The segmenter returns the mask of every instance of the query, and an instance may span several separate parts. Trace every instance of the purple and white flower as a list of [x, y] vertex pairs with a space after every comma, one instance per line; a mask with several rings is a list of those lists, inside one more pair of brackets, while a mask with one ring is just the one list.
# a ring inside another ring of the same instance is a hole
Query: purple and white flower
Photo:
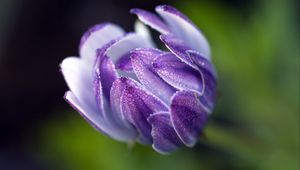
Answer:
[[[216, 99], [216, 73], [211, 62], [209, 44], [199, 29], [183, 14], [171, 6], [163, 5], [156, 7], [156, 11], [159, 15], [140, 9], [132, 9], [131, 13], [136, 14], [141, 22], [137, 21], [134, 33], [125, 33], [123, 29], [111, 23], [103, 23], [90, 28], [82, 37], [79, 50], [80, 57], [67, 57], [61, 64], [61, 71], [70, 90], [66, 92], [64, 97], [69, 104], [75, 109], [95, 128], [104, 134], [119, 141], [130, 142], [138, 141], [143, 144], [151, 144], [154, 149], [161, 153], [169, 153], [184, 145], [190, 147], [194, 146], [206, 123], [209, 115], [213, 110]], [[160, 38], [169, 51], [158, 49], [153, 42], [148, 29], [145, 24], [161, 33]]]

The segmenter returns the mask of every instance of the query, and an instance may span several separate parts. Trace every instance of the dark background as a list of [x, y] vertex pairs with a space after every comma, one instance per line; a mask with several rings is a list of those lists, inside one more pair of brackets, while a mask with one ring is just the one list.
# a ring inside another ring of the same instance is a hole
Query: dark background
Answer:
[[[81, 1], [77, 0], [0, 0], [0, 111], [1, 115], [0, 122], [0, 169], [45, 169], [70, 168], [69, 163], [64, 163], [63, 159], [43, 147], [50, 147], [44, 143], [44, 126], [58, 126], [50, 122], [69, 120], [71, 116], [85, 126], [85, 122], [65, 103], [62, 97], [67, 87], [59, 71], [59, 64], [65, 57], [78, 54], [78, 46], [80, 38], [87, 28], [97, 23], [108, 21], [119, 24], [128, 31], [133, 30], [133, 24], [136, 17], [128, 13], [130, 9], [136, 7], [151, 10], [158, 4], [170, 4], [182, 10], [198, 22], [197, 18], [208, 18], [203, 20], [204, 30], [212, 40], [212, 46], [220, 41], [211, 35], [220, 34], [213, 26], [220, 27], [227, 24], [226, 20], [234, 20], [230, 16], [239, 17], [237, 24], [242, 26], [247, 23], [261, 17], [259, 11], [268, 11], [258, 1], [250, 0], [215, 0], [209, 3], [202, 1], [140, 1], [136, 0], [130, 1], [112, 0], [108, 1], [92, 0]], [[264, 72], [272, 72], [266, 76], [271, 77], [269, 82], [279, 84], [279, 89], [287, 90], [291, 88], [287, 95], [283, 109], [293, 107], [293, 109], [286, 111], [292, 114], [293, 120], [299, 120], [299, 63], [299, 50], [296, 46], [299, 42], [299, 31], [289, 32], [299, 28], [298, 18], [298, 9], [292, 8], [297, 5], [296, 1], [286, 1], [290, 13], [287, 17], [291, 20], [284, 28], [283, 34], [294, 34], [288, 39], [278, 38], [277, 33], [266, 36], [263, 40], [257, 39], [247, 45], [262, 41], [268, 51], [280, 47], [285, 48], [286, 44], [294, 42], [285, 60], [291, 60], [283, 65], [276, 55], [270, 54], [270, 58], [275, 64], [268, 63], [268, 59], [262, 61], [259, 56], [269, 53], [257, 54], [261, 46], [255, 49], [251, 49], [252, 53], [236, 58], [232, 57], [230, 49], [226, 52], [220, 50], [214, 54], [223, 54], [231, 60], [240, 59], [240, 63], [249, 61], [242, 59], [252, 55], [258, 55], [257, 60], [261, 65], [259, 68], [267, 66], [267, 70], [263, 69]], [[231, 64], [219, 64], [226, 60], [220, 59], [223, 55], [217, 55], [215, 59], [218, 70], [224, 70], [224, 76], [220, 78], [222, 96], [229, 94], [234, 94], [221, 100], [212, 122], [223, 127], [233, 129], [244, 129], [248, 132], [255, 124], [249, 118], [242, 115], [232, 119], [233, 114], [228, 112], [240, 112], [233, 105], [234, 101], [239, 100], [243, 90], [237, 90], [231, 87], [231, 83], [235, 83], [235, 86], [251, 88], [242, 83], [238, 84], [229, 75], [233, 73], [232, 69], [243, 72], [244, 66], [237, 67]], [[216, 159], [208, 161], [207, 165], [218, 161], [221, 167], [236, 168], [240, 166], [231, 165], [241, 157], [216, 147], [200, 142], [194, 151], [186, 151], [192, 153], [192, 157], [196, 157], [198, 152], [203, 152]], [[283, 20], [280, 13], [282, 6], [275, 5], [264, 21], [274, 20], [281, 26], [286, 23], [279, 23]], [[293, 144], [288, 144], [288, 148], [299, 148], [299, 138], [294, 136], [299, 134], [299, 121], [294, 122], [293, 130], [286, 130], [291, 133]], [[240, 167], [248, 169], [256, 169], [257, 162], [253, 161], [247, 162]], [[256, 84], [256, 72], [252, 72], [244, 76], [254, 76], [247, 81]], [[216, 25], [210, 23], [210, 17], [222, 22], [222, 16], [226, 17], [225, 21]], [[281, 79], [277, 69], [284, 70], [282, 76], [290, 75], [289, 79]], [[275, 29], [271, 26], [253, 32], [266, 32]], [[268, 44], [273, 39], [285, 45], [272, 45]], [[223, 37], [224, 48], [228, 48], [228, 37]], [[239, 39], [242, 35], [232, 33], [230, 38]], [[294, 150], [292, 158], [298, 159], [300, 154]], [[221, 161], [228, 154], [232, 156], [229, 161]], [[50, 134], [45, 139], [60, 140]], [[258, 95], [251, 98], [258, 99], [257, 103], [264, 100]], [[259, 21], [252, 25], [264, 26], [264, 22]], [[294, 161], [290, 167], [295, 169], [298, 162]], [[237, 77], [238, 83], [243, 81], [242, 75]], [[284, 81], [292, 86], [280, 86]], [[230, 26], [223, 27], [230, 32]], [[142, 152], [144, 147], [136, 149]], [[284, 72], [286, 67], [291, 72]], [[254, 66], [249, 70], [257, 70]], [[93, 131], [90, 127], [85, 131]], [[247, 114], [251, 114], [251, 109], [248, 110]], [[276, 105], [276, 101], [269, 105]], [[199, 168], [195, 164], [195, 169]], [[234, 49], [239, 51], [243, 49]], [[272, 112], [272, 109], [266, 111]]]

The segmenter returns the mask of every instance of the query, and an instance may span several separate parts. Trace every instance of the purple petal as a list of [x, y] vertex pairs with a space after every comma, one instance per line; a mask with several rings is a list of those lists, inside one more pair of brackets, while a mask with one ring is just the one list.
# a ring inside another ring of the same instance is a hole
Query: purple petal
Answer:
[[88, 61], [89, 63], [93, 64], [96, 58], [96, 52], [98, 48], [100, 48], [109, 42], [120, 37], [124, 35], [124, 31], [119, 26], [109, 23], [104, 23], [95, 26], [91, 28], [82, 36], [80, 46], [80, 55], [83, 59]]
[[133, 70], [130, 57], [130, 53], [126, 54], [124, 56], [120, 57], [120, 59], [116, 61], [115, 65], [116, 69], [118, 69], [124, 71], [131, 71]]
[[188, 53], [190, 57], [193, 61], [198, 67], [204, 79], [203, 95], [200, 98], [200, 99], [204, 106], [206, 106], [210, 111], [211, 112], [216, 102], [217, 96], [217, 77], [214, 66], [209, 61], [202, 57], [196, 52], [192, 51], [188, 51], [187, 53]]
[[124, 77], [119, 77], [113, 84], [110, 93], [110, 100], [111, 108], [113, 112], [119, 114], [119, 116], [117, 117], [123, 118], [124, 116], [121, 111], [121, 97], [123, 93], [127, 86], [134, 86], [137, 84]]
[[208, 118], [208, 112], [199, 99], [199, 97], [197, 93], [189, 91], [180, 91], [175, 94], [172, 99], [171, 110], [171, 120], [174, 126], [175, 130], [182, 141], [186, 146], [190, 147], [194, 146], [198, 138], [202, 131], [202, 130], [206, 123]]
[[215, 105], [217, 98], [217, 93], [216, 84], [213, 80], [211, 76], [210, 78], [208, 73], [205, 77], [204, 75], [205, 86], [204, 91], [202, 96], [201, 94], [200, 100], [205, 107], [206, 107], [209, 112], [210, 113], [211, 113]]
[[145, 10], [134, 8], [136, 9], [131, 9], [130, 12], [137, 15], [140, 21], [141, 21], [145, 24], [150, 26], [152, 28], [163, 34], [171, 33], [170, 32], [170, 31], [166, 24], [155, 14], [151, 12]]
[[129, 55], [130, 51], [135, 49], [138, 48], [149, 48], [153, 47], [151, 41], [150, 41], [146, 38], [138, 34], [134, 33], [130, 33], [128, 34], [117, 41], [107, 49], [106, 54], [109, 58], [110, 57], [113, 62], [116, 63], [123, 57], [125, 57]]
[[185, 63], [184, 63], [178, 59], [175, 55], [171, 53], [167, 53], [167, 54], [158, 56], [154, 62], [153, 61], [153, 66], [154, 70], [158, 73], [161, 78], [174, 87], [181, 90], [194, 90], [199, 92], [200, 94], [203, 90], [203, 75], [198, 70], [194, 69]]
[[110, 107], [110, 94], [113, 83], [117, 80], [118, 76], [111, 59], [106, 56], [106, 50], [117, 41], [111, 41], [111, 42], [105, 45], [100, 49], [98, 49], [98, 53], [97, 60], [95, 64], [94, 74], [95, 76], [94, 83], [95, 93], [94, 97], [95, 96], [99, 109], [101, 112], [106, 122], [110, 123], [113, 129], [118, 132], [123, 133], [123, 137], [128, 140], [133, 140], [137, 137], [137, 133], [135, 130], [132, 125], [121, 116], [119, 112], [117, 112], [111, 111]]
[[153, 138], [153, 143], [152, 147], [157, 151], [163, 154], [166, 154], [174, 151], [183, 144], [180, 139], [177, 135], [170, 120], [170, 114], [167, 112], [159, 112], [153, 114], [149, 116], [148, 121], [151, 125], [152, 129], [151, 133]]
[[201, 32], [186, 16], [176, 9], [170, 6], [164, 5], [160, 5], [162, 6], [157, 6], [156, 9], [157, 12], [167, 23], [172, 31], [172, 33], [176, 35], [178, 38], [183, 40], [189, 46], [193, 49], [198, 51], [206, 57], [209, 58], [210, 56], [210, 48], [208, 42]]
[[94, 64], [93, 74], [94, 78], [94, 87], [96, 99], [99, 104], [100, 102], [100, 107], [103, 100], [103, 94], [105, 98], [105, 100], [109, 99], [110, 89], [112, 85], [112, 84], [118, 77], [118, 75], [115, 69], [115, 67], [110, 58], [107, 57], [106, 53], [108, 48], [112, 46], [117, 40], [113, 40], [108, 43], [102, 46], [102, 48], [97, 49], [97, 58]]
[[212, 73], [215, 77], [216, 75], [213, 65], [211, 63], [211, 61], [206, 58], [198, 52], [192, 49], [186, 45], [184, 41], [179, 39], [172, 35], [161, 35], [160, 38], [162, 41], [170, 51], [174, 54], [182, 61], [186, 63], [192, 67], [196, 69], [200, 68], [205, 69]]
[[182, 62], [176, 57], [173, 54], [167, 53], [156, 58], [153, 64], [153, 68], [164, 81], [176, 88], [182, 90], [193, 90], [197, 92], [201, 95], [200, 99], [205, 107], [212, 112], [212, 110], [216, 101], [217, 93], [217, 84], [215, 72], [213, 65], [209, 61], [204, 58], [200, 56], [195, 52], [187, 52], [190, 56], [191, 59], [197, 67], [199, 69], [195, 69]]
[[131, 50], [131, 55], [137, 54], [138, 55], [142, 55], [143, 57], [143, 61], [147, 63], [145, 64], [152, 64], [152, 63], [156, 57], [165, 53], [167, 53], [156, 48], [138, 48], [136, 49], [132, 51]]
[[[131, 85], [135, 83], [129, 82], [128, 82], [126, 87], [121, 98], [121, 109], [123, 114], [130, 123], [134, 125], [140, 134], [140, 138], [139, 139], [142, 143], [146, 143], [147, 144], [152, 143], [151, 131], [151, 127], [147, 120], [148, 117], [155, 112], [163, 111], [167, 111], [167, 106], [164, 105], [159, 99], [142, 89], [136, 84], [137, 85]], [[133, 81], [128, 79], [124, 78], [123, 77], [123, 81]]]
[[204, 89], [203, 93], [200, 98], [199, 98], [202, 103], [207, 109], [209, 112], [210, 113], [211, 113], [215, 105], [217, 98], [217, 92], [216, 83], [211, 75], [205, 72], [203, 72], [204, 78], [204, 85], [205, 85], [203, 89]]
[[179, 39], [172, 35], [161, 35], [160, 38], [167, 48], [181, 60], [189, 65], [194, 68], [196, 68], [195, 63], [194, 65], [193, 61], [188, 54], [187, 51], [191, 50], [191, 48], [187, 46], [183, 40]]
[[211, 61], [208, 60], [200, 54], [199, 53], [199, 52], [192, 50], [187, 50], [186, 52], [189, 57], [194, 64], [197, 65], [198, 68], [202, 70], [204, 70], [210, 73], [214, 78], [215, 81], [217, 77], [217, 76], [214, 66]]
[[100, 82], [101, 84], [104, 96], [108, 99], [110, 98], [110, 90], [113, 83], [118, 77], [117, 73], [115, 69], [114, 65], [110, 59], [106, 56], [99, 56], [98, 62], [97, 60], [97, 65], [95, 71], [96, 71], [95, 75], [96, 77], [95, 82], [96, 88], [97, 90]]
[[[146, 59], [144, 60], [148, 62], [147, 64], [151, 64], [155, 57], [163, 53], [165, 53], [164, 52], [155, 48], [137, 48], [134, 50], [130, 52], [135, 53], [135, 51], [139, 51], [137, 52], [143, 54], [143, 55]], [[131, 55], [133, 54], [127, 54], [123, 56], [116, 62], [116, 68], [117, 68], [121, 70], [127, 71], [131, 71], [133, 70], [131, 62]]]
[[163, 79], [159, 77], [157, 73], [153, 70], [152, 63], [154, 60], [154, 58], [163, 53], [157, 52], [157, 50], [149, 49], [138, 49], [140, 50], [136, 50], [131, 53], [131, 61], [134, 72], [138, 78], [141, 83], [150, 91], [161, 99], [167, 104], [169, 104], [171, 96], [174, 94], [175, 90], [172, 86], [168, 85]]
[[178, 39], [173, 36], [167, 35], [163, 35], [160, 37], [165, 44], [170, 50], [173, 53], [182, 61], [189, 65], [193, 68], [199, 71], [200, 75], [201, 74], [203, 85], [202, 90], [199, 92], [204, 96], [200, 98], [205, 106], [209, 109], [212, 110], [213, 107], [216, 100], [216, 82], [217, 76], [214, 67], [211, 62], [195, 51], [186, 46], [183, 41]]

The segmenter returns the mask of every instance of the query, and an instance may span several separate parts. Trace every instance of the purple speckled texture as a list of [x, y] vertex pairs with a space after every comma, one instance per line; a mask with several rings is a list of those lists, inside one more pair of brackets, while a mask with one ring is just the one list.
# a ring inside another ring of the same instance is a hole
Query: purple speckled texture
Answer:
[[96, 102], [99, 103], [103, 102], [102, 98], [104, 94], [106, 98], [109, 98], [110, 89], [112, 84], [117, 77], [117, 74], [115, 68], [114, 70], [114, 65], [106, 55], [105, 55], [108, 48], [113, 45], [116, 41], [117, 40], [112, 40], [97, 50], [97, 57], [93, 67], [94, 67], [92, 74], [93, 74], [94, 80], [94, 89], [96, 98]]
[[123, 117], [121, 109], [121, 97], [124, 91], [128, 85], [131, 86], [137, 85], [132, 81], [124, 77], [120, 77], [115, 81], [114, 82], [111, 89], [110, 94], [110, 102], [112, 111], [117, 113], [121, 116], [119, 117]]
[[171, 106], [171, 120], [178, 135], [182, 141], [185, 145], [190, 147], [194, 146], [198, 138], [202, 131], [202, 129], [205, 125], [207, 121], [208, 115], [208, 113], [200, 102], [199, 97], [200, 96], [195, 93], [190, 91], [181, 91], [176, 93], [173, 97], [172, 103]]
[[145, 55], [145, 53], [141, 53], [141, 51], [137, 51], [131, 54], [131, 60], [134, 72], [139, 79], [139, 80], [147, 89], [160, 98], [166, 103], [169, 103], [170, 99], [170, 98], [175, 91], [175, 89], [171, 86], [166, 83], [163, 79], [159, 77], [157, 73], [153, 70], [152, 63], [155, 57], [157, 57], [157, 54]]
[[124, 116], [137, 128], [140, 133], [140, 140], [144, 143], [152, 143], [151, 128], [150, 124], [147, 121], [147, 119], [152, 113], [160, 111], [167, 111], [167, 107], [156, 98], [150, 94], [141, 89], [136, 86], [132, 86], [128, 85], [125, 89], [121, 98], [121, 106]]
[[177, 38], [172, 35], [161, 35], [160, 37], [161, 41], [165, 44], [166, 47], [183, 61], [187, 63], [188, 64], [194, 65], [192, 59], [188, 56], [189, 55], [185, 52], [192, 49], [186, 45], [183, 40]]
[[172, 123], [170, 119], [170, 113], [166, 112], [160, 112], [152, 114], [148, 117], [148, 121], [151, 125], [152, 127], [151, 134], [153, 138], [153, 148], [159, 152], [163, 154], [165, 154], [171, 152], [175, 150], [179, 147], [183, 145], [183, 144], [177, 134], [173, 127]]
[[201, 75], [198, 70], [194, 69], [186, 64], [180, 60], [172, 53], [168, 53], [166, 54], [161, 56], [156, 58], [157, 59], [153, 62], [153, 66], [156, 73], [157, 72], [160, 77], [168, 83], [178, 89], [182, 89], [182, 90], [186, 89], [193, 90], [201, 92], [203, 89], [203, 81], [201, 77]]
[[130, 53], [128, 54], [123, 55], [120, 59], [116, 61], [115, 66], [117, 69], [124, 71], [132, 71], [132, 66], [130, 57]]
[[118, 76], [115, 70], [113, 63], [109, 57], [105, 56], [99, 61], [98, 75], [98, 81], [103, 83], [102, 84], [103, 92], [106, 98], [109, 99], [110, 97], [110, 90], [113, 83], [118, 77]]
[[[131, 33], [120, 36], [111, 36], [105, 39], [98, 35], [94, 36], [94, 32], [103, 29], [107, 23], [99, 24], [89, 29], [81, 38], [80, 47], [92, 36], [92, 43], [85, 43], [87, 49], [91, 48], [97, 52], [96, 58], [91, 65], [90, 58], [81, 58], [72, 63], [73, 59], [65, 59], [62, 72], [70, 89], [65, 96], [65, 100], [87, 120], [91, 125], [102, 133], [119, 141], [128, 142], [136, 141], [140, 143], [152, 145], [153, 149], [162, 154], [168, 154], [184, 146], [193, 147], [198, 140], [216, 103], [217, 95], [217, 74], [209, 56], [205, 56], [201, 52], [208, 54], [209, 47], [197, 48], [192, 48], [193, 41], [206, 45], [200, 32], [186, 16], [173, 7], [166, 5], [156, 6], [156, 11], [164, 20], [154, 13], [139, 9], [133, 9], [129, 12], [136, 14], [140, 20], [163, 34], [159, 37], [168, 50], [161, 50], [148, 45], [140, 46], [151, 41], [147, 36], [140, 36], [136, 33]], [[86, 66], [86, 62], [90, 64], [85, 68], [72, 68], [79, 66]], [[84, 82], [85, 78], [91, 78], [93, 82]], [[95, 53], [86, 50], [82, 55]], [[105, 45], [97, 47], [98, 40]], [[128, 41], [128, 35], [134, 35]], [[193, 30], [189, 35], [189, 29]], [[91, 86], [91, 90], [85, 88]], [[193, 37], [194, 33], [198, 35]]]

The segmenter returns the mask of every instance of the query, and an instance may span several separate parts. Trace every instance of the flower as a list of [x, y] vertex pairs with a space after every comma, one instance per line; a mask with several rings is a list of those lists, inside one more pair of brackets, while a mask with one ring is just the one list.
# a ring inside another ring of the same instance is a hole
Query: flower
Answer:
[[[171, 6], [161, 5], [156, 7], [156, 11], [159, 15], [140, 9], [132, 9], [131, 13], [136, 14], [140, 21], [136, 22], [134, 33], [125, 33], [122, 28], [111, 23], [103, 23], [90, 28], [82, 37], [79, 49], [80, 57], [69, 57], [64, 59], [60, 66], [63, 75], [70, 90], [65, 93], [64, 99], [75, 109], [95, 128], [104, 134], [119, 141], [130, 142], [137, 141], [143, 144], [151, 144], [154, 149], [161, 153], [169, 153], [184, 145], [190, 147], [194, 146], [206, 123], [209, 115], [212, 111], [216, 100], [216, 73], [210, 59], [210, 50], [208, 42], [197, 27], [183, 14]], [[148, 29], [145, 24], [161, 33], [160, 38], [169, 51], [164, 51], [156, 48], [152, 40]]]

